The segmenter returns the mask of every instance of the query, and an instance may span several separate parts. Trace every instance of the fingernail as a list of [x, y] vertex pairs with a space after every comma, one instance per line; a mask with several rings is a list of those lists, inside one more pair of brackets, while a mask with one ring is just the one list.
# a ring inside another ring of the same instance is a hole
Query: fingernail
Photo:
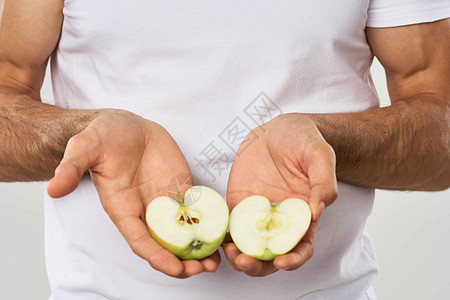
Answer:
[[325, 209], [325, 203], [323, 202], [322, 201], [319, 205], [318, 211], [317, 214], [317, 220], [319, 220], [323, 213]]
[[251, 271], [252, 270], [252, 266], [241, 266], [240, 268], [245, 271]]

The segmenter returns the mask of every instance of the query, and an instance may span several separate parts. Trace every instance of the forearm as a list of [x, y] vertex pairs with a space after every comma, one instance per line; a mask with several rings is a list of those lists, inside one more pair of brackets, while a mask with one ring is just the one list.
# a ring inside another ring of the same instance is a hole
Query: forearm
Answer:
[[7, 87], [0, 87], [0, 181], [36, 181], [47, 180], [53, 177], [55, 170], [63, 156], [66, 145], [70, 138], [85, 129], [99, 112], [95, 110], [77, 110], [65, 109], [51, 105], [41, 103], [39, 100], [21, 92]]
[[328, 114], [318, 114], [310, 115], [326, 140], [335, 150], [337, 162], [336, 168], [338, 179], [341, 181], [366, 187], [402, 190], [440, 190], [448, 188], [450, 184], [450, 114], [448, 101], [429, 94], [422, 94], [404, 101], [399, 101], [391, 106], [384, 108], [378, 108], [356, 113]]

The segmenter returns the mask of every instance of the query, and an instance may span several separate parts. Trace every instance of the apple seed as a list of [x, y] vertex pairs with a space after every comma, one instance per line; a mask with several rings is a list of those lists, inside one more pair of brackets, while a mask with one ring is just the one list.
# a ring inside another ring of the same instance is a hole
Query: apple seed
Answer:
[[179, 223], [183, 224], [184, 222], [184, 217], [182, 214], [181, 217], [179, 219]]

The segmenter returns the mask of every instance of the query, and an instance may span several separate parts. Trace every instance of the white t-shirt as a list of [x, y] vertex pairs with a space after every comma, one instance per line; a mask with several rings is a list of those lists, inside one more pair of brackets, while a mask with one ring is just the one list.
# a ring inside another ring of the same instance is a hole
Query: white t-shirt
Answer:
[[[251, 129], [281, 113], [296, 112], [342, 112], [359, 111], [379, 106], [379, 102], [369, 71], [373, 57], [365, 36], [365, 26], [382, 27], [438, 20], [450, 16], [449, 1], [394, 1], [388, 0], [260, 1], [211, 1], [201, 0], [169, 1], [65, 0], [64, 20], [60, 42], [52, 62], [52, 75], [56, 105], [69, 108], [119, 108], [129, 110], [164, 126], [176, 140], [188, 161], [198, 184], [210, 186], [225, 196], [230, 166], [239, 143]], [[375, 299], [369, 287], [377, 273], [377, 265], [371, 243], [364, 229], [373, 204], [374, 190], [339, 183], [340, 197], [324, 213], [318, 230], [315, 254], [301, 269], [291, 272], [280, 271], [265, 278], [253, 278], [231, 269], [225, 259], [216, 273], [199, 275], [185, 280], [174, 279], [155, 271], [143, 260], [134, 254], [102, 208], [95, 189], [89, 178], [84, 178], [78, 188], [67, 197], [55, 200], [46, 195], [45, 214], [47, 270], [52, 292], [52, 299], [72, 300], [87, 299], [298, 299]]]

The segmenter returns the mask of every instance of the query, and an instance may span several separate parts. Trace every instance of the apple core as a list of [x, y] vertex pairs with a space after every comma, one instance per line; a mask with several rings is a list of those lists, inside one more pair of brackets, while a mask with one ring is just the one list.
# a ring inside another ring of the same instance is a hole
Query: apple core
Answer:
[[280, 202], [271, 202], [264, 196], [255, 195], [246, 198], [237, 204], [231, 213], [230, 218], [230, 233], [233, 240], [240, 251], [259, 260], [272, 260], [277, 256], [289, 252], [301, 240], [308, 229], [311, 221], [311, 212], [309, 206], [306, 201], [298, 198], [290, 198]]

